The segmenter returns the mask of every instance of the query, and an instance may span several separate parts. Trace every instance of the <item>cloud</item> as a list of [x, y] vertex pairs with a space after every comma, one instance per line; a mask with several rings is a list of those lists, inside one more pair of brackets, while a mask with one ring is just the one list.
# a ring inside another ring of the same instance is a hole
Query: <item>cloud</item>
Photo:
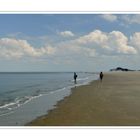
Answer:
[[75, 40], [78, 44], [84, 46], [82, 45], [88, 46], [93, 48], [100, 54], [106, 54], [110, 55], [119, 54], [136, 54], [137, 52], [137, 50], [132, 46], [128, 45], [128, 39], [124, 34], [119, 31], [113, 31], [109, 33], [106, 33], [99, 30], [96, 30], [92, 32], [79, 38]]
[[77, 57], [92, 57], [96, 55], [96, 52], [94, 48], [90, 48], [84, 47], [79, 46], [73, 43], [67, 43], [69, 42], [65, 43], [62, 45], [58, 44], [60, 45], [57, 47], [55, 47], [55, 51], [56, 55], [55, 53], [56, 56], [67, 57], [72, 57], [70, 58]]
[[130, 37], [130, 42], [139, 52], [140, 50], [140, 32], [137, 32], [133, 34], [134, 35]]
[[138, 14], [134, 15], [122, 15], [121, 18], [125, 23], [132, 24], [140, 24], [140, 15]]
[[64, 37], [73, 37], [75, 35], [70, 31], [62, 31], [64, 32], [60, 32], [59, 34]]
[[15, 39], [7, 38], [1, 38], [0, 41], [0, 55], [1, 57], [12, 58], [12, 57], [16, 58], [20, 58], [24, 56], [37, 57], [41, 56], [45, 54], [53, 54], [54, 52], [53, 48], [50, 48], [48, 45], [47, 47], [35, 48], [29, 44], [26, 40]]
[[105, 44], [104, 44], [107, 40], [108, 39], [106, 33], [104, 33], [99, 30], [95, 30], [95, 31], [89, 33], [89, 34], [82, 36], [75, 40], [77, 43], [82, 44], [93, 44], [93, 43], [97, 45], [101, 45], [101, 47], [104, 47]]
[[108, 46], [109, 46], [111, 50], [115, 52], [116, 51], [117, 53], [128, 54], [136, 54], [137, 52], [138, 51], [134, 48], [135, 47], [128, 44], [128, 39], [124, 34], [119, 31], [113, 31], [109, 33], [108, 36]]
[[67, 41], [60, 42], [57, 44], [55, 44], [55, 47], [51, 46], [55, 51], [54, 56], [56, 56], [64, 58], [68, 57], [71, 58], [79, 57], [80, 58], [104, 56], [105, 55], [109, 56], [118, 55], [130, 55], [137, 54], [137, 49], [129, 43], [130, 41], [122, 32], [118, 31], [114, 31], [107, 33], [108, 32], [103, 32], [99, 30], [94, 30], [94, 31], [87, 34], [79, 37], [75, 39]]
[[16, 59], [29, 57], [36, 58], [42, 58], [42, 60], [47, 60], [47, 58], [51, 58], [55, 59], [59, 58], [63, 59], [67, 58], [68, 59], [73, 59], [77, 58], [78, 59], [83, 58], [109, 56], [130, 55], [132, 55], [140, 53], [140, 32], [136, 33], [135, 33], [130, 37], [125, 36], [122, 32], [118, 31], [107, 32], [103, 32], [100, 30], [95, 30], [87, 34], [81, 36], [75, 39], [73, 39], [65, 41], [55, 42], [49, 45], [45, 45], [41, 47], [35, 47], [32, 45], [26, 40], [17, 39], [11, 38], [0, 38], [0, 57], [5, 58], [18, 58]]
[[110, 22], [118, 21], [117, 20], [117, 16], [116, 15], [108, 14], [103, 14], [105, 15], [100, 15], [100, 17]]
[[10, 38], [1, 38], [0, 41], [0, 57], [5, 58], [17, 58], [17, 59], [25, 57], [29, 57], [36, 58], [40, 57], [45, 58], [54, 56], [55, 57], [64, 57], [81, 56], [93, 56], [95, 54], [95, 50], [92, 48], [83, 48], [79, 46], [71, 46], [72, 44], [68, 42], [66, 43], [55, 44], [55, 46], [51, 45], [52, 46], [46, 46], [38, 48], [36, 48], [31, 45], [25, 40], [16, 39]]

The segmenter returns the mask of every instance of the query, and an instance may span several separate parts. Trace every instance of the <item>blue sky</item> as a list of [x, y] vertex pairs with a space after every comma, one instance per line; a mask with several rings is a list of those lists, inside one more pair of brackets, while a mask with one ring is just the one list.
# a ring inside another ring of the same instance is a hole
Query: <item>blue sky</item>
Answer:
[[112, 14], [45, 14], [0, 14], [0, 71], [101, 71], [105, 71], [119, 66], [134, 69], [140, 69], [140, 15]]

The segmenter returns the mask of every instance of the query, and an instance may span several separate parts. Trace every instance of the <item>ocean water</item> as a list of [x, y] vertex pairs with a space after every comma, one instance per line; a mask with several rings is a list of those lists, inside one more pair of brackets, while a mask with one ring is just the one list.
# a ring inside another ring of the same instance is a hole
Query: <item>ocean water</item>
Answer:
[[[30, 111], [32, 114], [28, 113], [28, 116], [32, 116], [30, 119], [33, 118], [33, 113], [35, 118], [36, 117], [40, 115], [42, 115], [40, 109], [37, 109], [40, 111], [35, 111], [33, 112], [34, 108], [41, 108], [41, 103], [43, 104], [43, 101], [41, 101], [36, 105], [31, 105], [31, 102], [37, 98], [39, 98], [45, 95], [46, 99], [44, 102], [51, 102], [51, 99], [53, 103], [48, 104], [53, 107], [54, 103], [60, 100], [66, 96], [68, 96], [68, 92], [67, 94], [66, 91], [75, 86], [86, 84], [91, 81], [95, 79], [97, 79], [98, 75], [94, 73], [88, 73], [80, 72], [78, 73], [77, 84], [75, 85], [73, 78], [73, 73], [69, 72], [48, 72], [44, 73], [0, 73], [0, 125], [6, 125], [7, 121], [3, 119], [5, 118], [9, 119], [8, 121], [10, 121], [9, 115], [10, 114], [14, 112], [20, 108], [20, 111], [23, 113], [22, 108], [24, 108], [24, 104], [28, 107], [25, 108], [31, 108], [32, 111]], [[13, 117], [17, 118], [16, 114], [18, 113], [15, 113], [15, 117], [13, 114]], [[47, 104], [43, 107], [45, 108], [46, 107], [47, 109]], [[27, 116], [22, 114], [23, 117]], [[55, 93], [53, 96], [51, 94]], [[25, 104], [29, 104], [30, 103], [28, 106]], [[62, 96], [62, 92], [63, 90], [63, 94]], [[48, 96], [47, 97], [46, 95], [50, 95]], [[23, 107], [21, 108], [22, 105]], [[24, 123], [26, 122], [25, 120]]]

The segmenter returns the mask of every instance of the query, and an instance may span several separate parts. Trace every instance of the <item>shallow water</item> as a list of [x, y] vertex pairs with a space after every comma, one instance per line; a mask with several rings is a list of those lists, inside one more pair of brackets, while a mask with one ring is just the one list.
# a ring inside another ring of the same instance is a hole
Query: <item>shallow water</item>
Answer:
[[[75, 86], [73, 79], [73, 73], [0, 73], [0, 125], [13, 125], [11, 126], [20, 125], [24, 125], [24, 124], [41, 115], [46, 114], [47, 111], [53, 108], [56, 103], [64, 98], [70, 94], [70, 88], [74, 86]], [[92, 73], [76, 73], [78, 74], [77, 85], [85, 84], [91, 81], [92, 80], [97, 78], [97, 75]]]

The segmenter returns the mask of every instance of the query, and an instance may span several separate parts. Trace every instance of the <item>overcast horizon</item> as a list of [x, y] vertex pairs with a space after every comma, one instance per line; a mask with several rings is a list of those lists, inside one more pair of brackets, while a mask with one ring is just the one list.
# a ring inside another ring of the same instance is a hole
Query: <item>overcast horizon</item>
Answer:
[[95, 14], [0, 14], [0, 18], [1, 20], [0, 25], [1, 29], [0, 36], [0, 72], [25, 72], [32, 71], [30, 72], [65, 71], [67, 72], [72, 71], [87, 71], [91, 72], [102, 71], [106, 71], [113, 68], [119, 67], [123, 67], [131, 69], [140, 70], [140, 15], [138, 14]]

